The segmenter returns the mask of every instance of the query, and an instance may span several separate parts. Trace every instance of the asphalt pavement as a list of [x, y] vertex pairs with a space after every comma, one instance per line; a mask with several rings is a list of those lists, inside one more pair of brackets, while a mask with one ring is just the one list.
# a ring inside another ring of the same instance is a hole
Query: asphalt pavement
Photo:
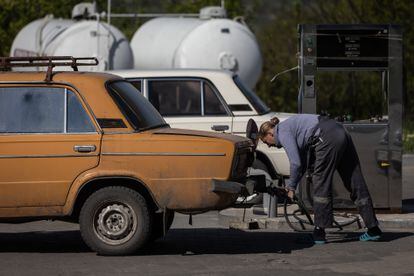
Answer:
[[[386, 229], [380, 242], [359, 242], [358, 237], [363, 230], [332, 231], [328, 233], [328, 243], [324, 245], [313, 245], [310, 233], [301, 233], [290, 230], [270, 229], [240, 230], [221, 225], [219, 212], [212, 212], [194, 216], [192, 226], [187, 215], [177, 214], [171, 229], [164, 238], [157, 241], [135, 255], [122, 257], [103, 257], [90, 250], [81, 239], [78, 225], [55, 221], [43, 221], [20, 224], [0, 224], [0, 275], [218, 275], [386, 275], [414, 275], [414, 231], [409, 228]], [[409, 184], [414, 182], [410, 180], [404, 184], [404, 200], [411, 201], [414, 197], [414, 190]], [[414, 168], [410, 167], [409, 171], [403, 170], [413, 176]]]
[[135, 255], [122, 257], [104, 257], [90, 251], [81, 238], [76, 224], [57, 222], [35, 222], [17, 225], [5, 224], [0, 225], [0, 275], [215, 275], [370, 275], [411, 275], [414, 270], [412, 259], [414, 255], [414, 232], [398, 230], [387, 230], [380, 242], [362, 242], [356, 241], [360, 232], [341, 232], [328, 234], [329, 244], [314, 246], [308, 233], [302, 233], [264, 229], [243, 231], [223, 228], [219, 223], [217, 211], [193, 216], [193, 225], [188, 225], [188, 216], [178, 214], [171, 229], [166, 236]]

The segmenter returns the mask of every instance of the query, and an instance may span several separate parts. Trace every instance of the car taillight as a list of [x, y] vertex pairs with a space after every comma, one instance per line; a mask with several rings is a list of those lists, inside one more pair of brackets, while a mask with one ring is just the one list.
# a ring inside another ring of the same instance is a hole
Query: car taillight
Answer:
[[233, 181], [243, 182], [247, 175], [247, 168], [251, 166], [254, 160], [254, 154], [253, 145], [250, 140], [245, 142], [237, 143], [234, 157], [233, 161], [231, 177]]

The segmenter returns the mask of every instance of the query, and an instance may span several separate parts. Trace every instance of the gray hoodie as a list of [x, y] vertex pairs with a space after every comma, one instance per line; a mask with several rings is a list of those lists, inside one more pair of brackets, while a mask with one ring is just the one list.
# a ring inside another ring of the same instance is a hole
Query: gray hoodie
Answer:
[[290, 165], [290, 177], [287, 183], [287, 188], [295, 190], [307, 168], [307, 144], [310, 138], [318, 132], [319, 115], [311, 114], [299, 114], [290, 117], [287, 119], [279, 123], [275, 128], [274, 135], [277, 147], [283, 147], [285, 150], [289, 159]]

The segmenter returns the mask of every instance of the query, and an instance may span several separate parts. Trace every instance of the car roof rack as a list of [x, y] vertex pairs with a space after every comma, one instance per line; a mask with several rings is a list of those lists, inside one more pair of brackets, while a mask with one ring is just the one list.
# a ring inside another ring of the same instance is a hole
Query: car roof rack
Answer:
[[97, 57], [83, 57], [61, 56], [41, 56], [39, 57], [0, 57], [0, 70], [9, 70], [13, 67], [48, 67], [47, 69], [45, 81], [50, 82], [52, 81], [53, 71], [53, 67], [58, 66], [70, 66], [74, 71], [78, 71], [78, 66], [94, 66], [99, 64]]

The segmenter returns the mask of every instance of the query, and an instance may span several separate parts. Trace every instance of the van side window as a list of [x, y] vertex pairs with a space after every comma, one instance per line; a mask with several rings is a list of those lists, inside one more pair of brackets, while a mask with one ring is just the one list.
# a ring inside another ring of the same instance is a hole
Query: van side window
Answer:
[[128, 80], [132, 85], [142, 93], [142, 82], [143, 81], [134, 79], [132, 80]]
[[95, 129], [84, 109], [74, 94], [66, 89], [58, 87], [2, 87], [0, 90], [0, 133], [55, 133], [78, 132], [94, 132]]
[[159, 112], [163, 116], [188, 116], [201, 115], [201, 86], [200, 81], [190, 80], [148, 80], [148, 99]]
[[206, 83], [208, 82], [203, 82], [204, 92], [204, 111], [205, 115], [227, 115], [225, 108], [218, 98], [210, 84]]

